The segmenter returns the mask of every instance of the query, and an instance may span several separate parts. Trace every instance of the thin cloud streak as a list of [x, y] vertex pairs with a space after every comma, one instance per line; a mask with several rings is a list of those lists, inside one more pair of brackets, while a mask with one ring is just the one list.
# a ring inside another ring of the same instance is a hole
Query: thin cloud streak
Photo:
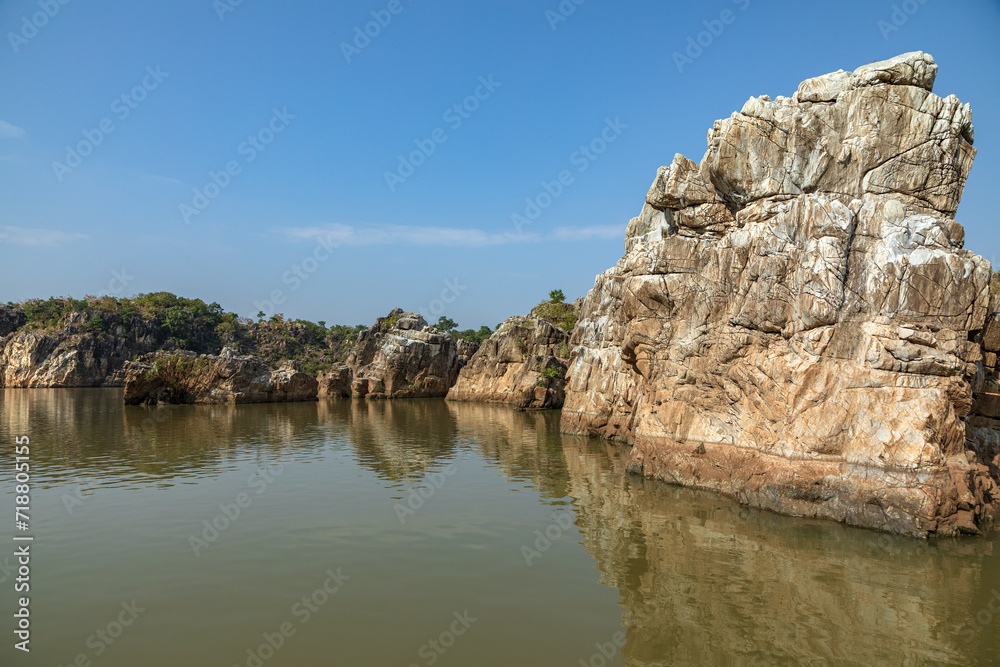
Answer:
[[16, 126], [6, 121], [0, 120], [0, 138], [11, 138], [16, 139], [23, 138], [26, 134], [26, 130]]
[[332, 224], [320, 227], [301, 227], [279, 228], [278, 232], [295, 239], [322, 240], [332, 245], [356, 246], [397, 244], [427, 246], [484, 247], [534, 241], [538, 240], [538, 234], [518, 234], [511, 232], [499, 234], [477, 229], [468, 229], [427, 226], [379, 225], [356, 226], [341, 224]]
[[32, 229], [13, 226], [6, 226], [0, 225], [0, 244], [5, 244], [31, 246], [53, 246], [64, 245], [88, 239], [88, 235], [77, 233], [65, 232], [58, 230], [36, 228]]
[[545, 235], [536, 232], [520, 233], [510, 232], [496, 233], [474, 228], [455, 228], [430, 226], [378, 225], [364, 225], [358, 226], [337, 223], [323, 226], [276, 228], [272, 231], [293, 239], [318, 241], [337, 246], [405, 245], [459, 247], [486, 247], [520, 243], [535, 243], [549, 241], [565, 242], [618, 239], [624, 236], [624, 227], [619, 225], [580, 227], [560, 227]]
[[626, 228], [622, 225], [605, 225], [603, 226], [573, 227], [558, 227], [547, 237], [551, 240], [562, 241], [618, 240], [624, 239]]
[[164, 183], [170, 185], [185, 185], [182, 181], [176, 178], [154, 174], [146, 172], [142, 172], [142, 176], [151, 181], [159, 183]]

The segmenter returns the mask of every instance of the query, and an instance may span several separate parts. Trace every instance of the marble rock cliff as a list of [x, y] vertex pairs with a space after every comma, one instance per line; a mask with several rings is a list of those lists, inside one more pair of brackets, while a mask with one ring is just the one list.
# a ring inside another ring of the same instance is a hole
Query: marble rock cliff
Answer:
[[564, 399], [564, 380], [566, 365], [559, 357], [566, 353], [559, 350], [568, 350], [569, 333], [542, 317], [509, 317], [478, 350], [461, 370], [456, 383], [447, 394], [448, 400], [500, 403], [510, 404], [522, 409], [545, 409], [562, 407]]
[[455, 381], [459, 368], [459, 349], [454, 338], [429, 326], [422, 316], [397, 308], [359, 336], [355, 347], [344, 364], [336, 366], [319, 377], [320, 396], [366, 398], [444, 397]]
[[954, 96], [942, 98], [932, 92], [937, 66], [931, 56], [918, 52], [804, 81], [792, 97], [756, 97], [708, 131], [708, 149], [699, 164], [680, 155], [658, 171], [639, 216], [627, 225], [624, 258], [597, 278], [574, 329], [562, 428], [567, 432], [599, 435], [632, 443], [630, 469], [646, 476], [724, 493], [752, 506], [917, 536], [979, 532], [1000, 508], [1000, 404], [996, 382], [997, 300], [990, 297], [991, 267], [985, 259], [963, 248], [964, 230], [954, 218], [975, 153], [971, 110]]
[[45, 331], [24, 328], [25, 320], [24, 312], [16, 307], [0, 306], [0, 387], [32, 388], [51, 387], [57, 388], [82, 387], [120, 386], [122, 382], [121, 370], [126, 361], [134, 355], [149, 352], [158, 345], [155, 327], [140, 317], [124, 318], [108, 323], [106, 332], [96, 333], [89, 325], [99, 317], [97, 313], [86, 311], [70, 313], [61, 320], [58, 330]]

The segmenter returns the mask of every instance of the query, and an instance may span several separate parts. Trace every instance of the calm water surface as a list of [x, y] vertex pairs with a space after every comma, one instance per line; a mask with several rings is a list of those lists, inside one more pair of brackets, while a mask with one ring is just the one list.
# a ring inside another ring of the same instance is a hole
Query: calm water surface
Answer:
[[[1000, 538], [923, 542], [744, 509], [723, 498], [627, 476], [623, 471], [627, 449], [595, 440], [558, 434], [559, 413], [520, 413], [504, 407], [427, 401], [351, 402], [245, 406], [123, 407], [119, 390], [7, 390], [0, 392], [0, 484], [4, 509], [0, 516], [1, 665], [69, 665], [81, 655], [94, 666], [418, 666], [778, 664], [997, 664], [1000, 647]], [[13, 650], [13, 440], [27, 434], [32, 442], [32, 653]]]

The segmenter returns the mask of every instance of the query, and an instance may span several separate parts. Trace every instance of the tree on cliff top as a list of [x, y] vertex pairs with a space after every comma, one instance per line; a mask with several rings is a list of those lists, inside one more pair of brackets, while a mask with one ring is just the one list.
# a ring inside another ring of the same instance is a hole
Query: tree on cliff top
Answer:
[[442, 315], [435, 326], [438, 330], [445, 333], [450, 333], [459, 327], [455, 321]]
[[578, 309], [572, 304], [565, 303], [565, 296], [562, 290], [557, 289], [549, 292], [549, 300], [542, 302], [532, 309], [531, 315], [545, 319], [566, 331], [571, 331], [575, 326], [578, 319]]
[[464, 340], [477, 345], [482, 345], [494, 332], [487, 326], [483, 325], [477, 330], [469, 329], [462, 331], [456, 331], [452, 332], [452, 336], [459, 340]]

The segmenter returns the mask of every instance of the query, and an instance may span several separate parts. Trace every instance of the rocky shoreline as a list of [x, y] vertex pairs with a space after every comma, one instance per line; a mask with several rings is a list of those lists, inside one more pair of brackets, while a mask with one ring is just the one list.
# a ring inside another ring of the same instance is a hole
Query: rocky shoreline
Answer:
[[[157, 336], [157, 322], [135, 316], [128, 322], [115, 322], [99, 333], [89, 324], [102, 316], [90, 311], [73, 311], [63, 316], [55, 329], [39, 330], [26, 325], [24, 313], [12, 306], [0, 306], [0, 387], [23, 388], [123, 387], [125, 404], [142, 404], [309, 401], [324, 398], [386, 399], [448, 397], [455, 400], [480, 400], [510, 404], [523, 409], [561, 408], [564, 395], [566, 362], [555, 355], [568, 356], [569, 333], [536, 314], [511, 318], [480, 347], [429, 325], [420, 315], [397, 308], [368, 328], [358, 332], [347, 358], [314, 375], [303, 371], [298, 363], [288, 358], [271, 364], [258, 354], [244, 353], [225, 345], [217, 355], [175, 348]], [[580, 305], [558, 304], [558, 314], [575, 313]], [[484, 387], [476, 397], [463, 393], [462, 387]], [[508, 377], [496, 373], [497, 368], [511, 369]]]
[[126, 362], [123, 370], [124, 380], [123, 398], [126, 405], [142, 405], [204, 403], [256, 403], [302, 401], [316, 400], [318, 384], [315, 378], [299, 371], [290, 363], [273, 370], [257, 357], [240, 355], [230, 348], [224, 348], [219, 355], [196, 355], [191, 352], [161, 352], [144, 355], [135, 361]]
[[[964, 228], [954, 219], [975, 154], [971, 109], [952, 95], [943, 99], [932, 92], [938, 66], [928, 54], [917, 52], [804, 81], [792, 97], [756, 97], [709, 130], [707, 151], [699, 164], [680, 155], [658, 171], [638, 217], [627, 225], [624, 255], [577, 304], [547, 301], [525, 316], [510, 317], [479, 346], [397, 308], [368, 328], [358, 327], [316, 348], [312, 323], [230, 323], [205, 346], [219, 355], [176, 349], [164, 341], [164, 323], [148, 317], [76, 311], [63, 314], [55, 331], [29, 327], [23, 308], [0, 306], [0, 385], [8, 387], [122, 386], [127, 404], [300, 401], [322, 398], [387, 399], [428, 397], [507, 404], [525, 410], [562, 409], [562, 431], [607, 438], [631, 445], [629, 470], [647, 477], [722, 493], [750, 506], [919, 537], [980, 533], [1000, 516], [1000, 295], [990, 262], [964, 248]], [[306, 350], [314, 371], [286, 361], [292, 349]]]

